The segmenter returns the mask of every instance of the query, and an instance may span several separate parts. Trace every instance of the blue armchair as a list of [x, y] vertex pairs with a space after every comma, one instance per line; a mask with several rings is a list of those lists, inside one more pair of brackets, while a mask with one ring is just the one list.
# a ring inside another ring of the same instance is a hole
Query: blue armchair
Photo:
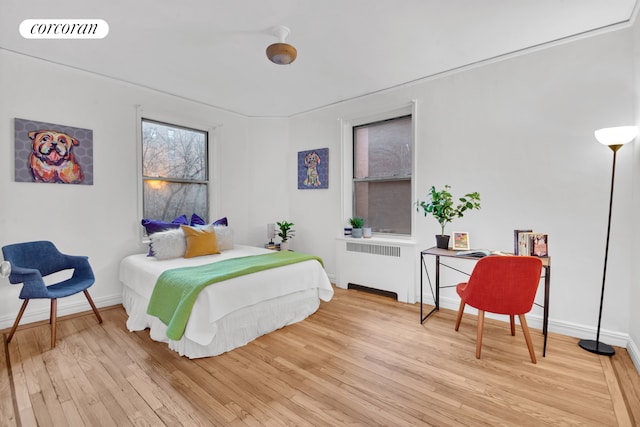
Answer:
[[[99, 322], [103, 323], [101, 317], [94, 303], [87, 290], [95, 281], [93, 272], [86, 256], [73, 256], [60, 253], [53, 243], [48, 241], [36, 241], [9, 245], [2, 247], [4, 259], [12, 265], [8, 281], [13, 284], [23, 284], [19, 297], [24, 301], [8, 337], [7, 342], [10, 342], [30, 299], [51, 299], [50, 315], [51, 331], [51, 348], [55, 347], [56, 333], [57, 299], [75, 294], [83, 291]], [[53, 273], [73, 268], [72, 276], [64, 281], [46, 286], [43, 277]]]

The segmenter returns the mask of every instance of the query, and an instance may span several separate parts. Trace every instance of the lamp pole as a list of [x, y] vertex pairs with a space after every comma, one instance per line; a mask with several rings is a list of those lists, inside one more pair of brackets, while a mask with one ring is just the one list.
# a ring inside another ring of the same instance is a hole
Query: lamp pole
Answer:
[[613, 356], [615, 352], [614, 348], [607, 344], [600, 342], [600, 334], [607, 268], [612, 213], [615, 172], [617, 151], [625, 144], [635, 139], [638, 134], [638, 127], [634, 126], [622, 126], [618, 127], [606, 128], [595, 131], [595, 137], [601, 143], [608, 146], [613, 151], [613, 160], [611, 180], [610, 198], [604, 262], [603, 274], [600, 301], [596, 340], [589, 340], [583, 339], [579, 341], [579, 346], [585, 350], [600, 355]]
[[584, 339], [579, 341], [579, 346], [587, 351], [601, 355], [613, 356], [615, 352], [614, 348], [607, 344], [600, 342], [600, 333], [604, 296], [605, 288], [609, 246], [611, 223], [613, 201], [614, 183], [616, 163], [616, 156], [617, 152], [622, 146], [622, 144], [609, 145], [609, 147], [613, 152], [613, 162], [611, 180], [610, 198], [607, 230], [605, 252], [604, 264], [600, 302], [596, 340], [588, 340]]

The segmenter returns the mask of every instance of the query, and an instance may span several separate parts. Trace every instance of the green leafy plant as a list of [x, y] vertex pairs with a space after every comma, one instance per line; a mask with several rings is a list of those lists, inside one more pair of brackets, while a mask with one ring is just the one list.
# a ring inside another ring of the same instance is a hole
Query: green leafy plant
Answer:
[[281, 221], [283, 222], [276, 222], [276, 224], [279, 229], [277, 235], [281, 238], [283, 242], [285, 242], [289, 239], [294, 237], [295, 233], [295, 231], [293, 228], [293, 223], [285, 221]]
[[352, 227], [353, 228], [363, 228], [365, 222], [363, 218], [356, 216], [349, 218], [349, 223]]
[[464, 212], [468, 210], [480, 209], [480, 196], [478, 192], [469, 193], [458, 199], [459, 203], [454, 205], [453, 195], [449, 191], [451, 187], [446, 184], [443, 189], [438, 191], [433, 185], [428, 193], [426, 201], [416, 201], [416, 208], [418, 212], [422, 209], [424, 216], [432, 215], [441, 224], [441, 235], [444, 235], [445, 226], [454, 219], [463, 217]]

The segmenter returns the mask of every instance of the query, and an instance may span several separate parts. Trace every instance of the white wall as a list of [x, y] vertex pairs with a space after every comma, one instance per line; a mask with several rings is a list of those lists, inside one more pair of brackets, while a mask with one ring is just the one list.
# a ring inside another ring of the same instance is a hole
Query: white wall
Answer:
[[[609, 149], [598, 144], [592, 135], [595, 128], [634, 123], [634, 89], [631, 52], [632, 40], [630, 29], [623, 29], [577, 40], [416, 83], [291, 118], [291, 150], [330, 147], [330, 189], [322, 191], [297, 191], [290, 196], [292, 213], [304, 229], [305, 249], [313, 249], [324, 258], [329, 271], [335, 266], [333, 247], [326, 237], [337, 236], [344, 225], [340, 212], [339, 119], [365, 116], [417, 100], [417, 198], [423, 199], [430, 185], [452, 184], [454, 195], [474, 191], [481, 192], [483, 208], [454, 223], [447, 229], [470, 231], [473, 246], [509, 251], [513, 248], [513, 229], [526, 227], [549, 234], [552, 267], [550, 316], [551, 330], [592, 338], [597, 320], [604, 253], [612, 154]], [[608, 283], [602, 327], [604, 336], [615, 340], [612, 344], [625, 345], [630, 323], [630, 305], [631, 240], [627, 236], [632, 224], [631, 205], [632, 149], [619, 152], [616, 181], [616, 194], [608, 270]], [[431, 247], [438, 223], [417, 213], [415, 237], [420, 248]], [[457, 308], [455, 292], [443, 291], [443, 299], [452, 308]], [[461, 277], [450, 275], [448, 279], [454, 283]]]
[[[251, 167], [247, 172], [248, 176], [248, 183], [246, 187], [246, 196], [239, 192], [235, 198], [246, 197], [250, 241], [254, 244], [260, 246], [267, 242], [267, 224], [285, 220], [296, 223], [290, 218], [289, 209], [289, 194], [292, 190], [288, 172], [295, 159], [289, 151], [288, 146], [288, 119], [267, 119], [253, 118], [248, 120], [248, 147], [247, 158]], [[236, 164], [240, 157], [234, 157], [230, 163]], [[291, 243], [292, 250], [296, 248], [295, 238]]]
[[[277, 162], [287, 144], [283, 123], [277, 121], [264, 125], [240, 116], [112, 80], [0, 50], [0, 195], [0, 245], [24, 241], [45, 239], [54, 241], [63, 252], [88, 255], [96, 276], [96, 282], [90, 291], [98, 307], [121, 302], [121, 286], [118, 279], [118, 262], [126, 255], [146, 250], [140, 239], [140, 214], [137, 210], [138, 187], [137, 183], [136, 106], [141, 105], [146, 114], [159, 115], [192, 124], [216, 127], [211, 155], [213, 163], [213, 186], [219, 189], [218, 197], [212, 200], [211, 218], [227, 215], [240, 243], [262, 244], [266, 236], [266, 223], [286, 214], [287, 195], [273, 191], [269, 180], [283, 173]], [[25, 183], [14, 182], [14, 152], [13, 121], [15, 117], [92, 129], [94, 137], [94, 182], [93, 186]], [[17, 297], [20, 289], [3, 278], [0, 282], [0, 330], [12, 325], [21, 303]], [[89, 309], [83, 295], [60, 299], [58, 306], [60, 315]], [[48, 301], [33, 301], [25, 313], [22, 323], [48, 318]], [[267, 210], [268, 216], [259, 213], [271, 203], [286, 210]], [[278, 154], [269, 151], [268, 147], [275, 147]]]

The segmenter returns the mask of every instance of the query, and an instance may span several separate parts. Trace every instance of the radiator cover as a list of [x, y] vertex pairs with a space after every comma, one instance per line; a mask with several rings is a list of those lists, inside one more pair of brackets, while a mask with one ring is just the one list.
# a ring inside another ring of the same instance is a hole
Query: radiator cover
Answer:
[[384, 239], [360, 239], [345, 237], [336, 240], [336, 286], [347, 289], [349, 283], [390, 292], [397, 294], [398, 301], [410, 303], [415, 303], [416, 299], [415, 284], [417, 256], [414, 243], [409, 241], [399, 241]]

